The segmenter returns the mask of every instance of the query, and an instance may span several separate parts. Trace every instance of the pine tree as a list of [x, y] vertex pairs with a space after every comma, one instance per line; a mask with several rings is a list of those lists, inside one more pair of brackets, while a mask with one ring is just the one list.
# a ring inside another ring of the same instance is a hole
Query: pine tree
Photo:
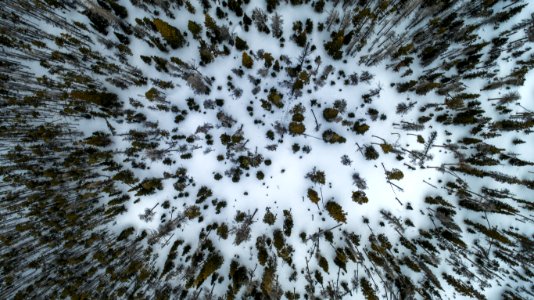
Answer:
[[346, 223], [346, 213], [345, 213], [340, 205], [333, 201], [328, 201], [325, 206], [326, 209], [330, 216], [335, 220], [342, 223]]
[[160, 34], [167, 42], [170, 46], [174, 49], [180, 48], [184, 46], [186, 41], [181, 32], [176, 28], [162, 20], [156, 17], [152, 22]]
[[249, 69], [252, 68], [254, 62], [252, 58], [244, 51], [242, 53], [242, 65], [247, 68]]

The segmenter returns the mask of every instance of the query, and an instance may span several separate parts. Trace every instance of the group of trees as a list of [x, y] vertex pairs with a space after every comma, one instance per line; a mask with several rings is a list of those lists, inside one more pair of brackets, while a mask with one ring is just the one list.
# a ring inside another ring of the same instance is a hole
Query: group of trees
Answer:
[[[534, 114], [518, 94], [534, 64], [529, 44], [534, 41], [532, 16], [517, 23], [514, 19], [527, 8], [525, 1], [312, 1], [158, 1], [118, 0], [80, 1], [25, 0], [2, 1], [0, 75], [0, 298], [176, 298], [337, 299], [348, 298], [385, 299], [438, 298], [455, 294], [484, 300], [489, 286], [502, 285], [505, 299], [526, 299], [534, 296], [529, 286], [532, 273], [533, 237], [522, 230], [532, 224], [530, 196], [534, 187], [528, 168], [534, 164], [527, 154], [504, 150], [503, 144], [525, 149], [534, 125]], [[217, 187], [204, 185], [182, 165], [197, 156], [214, 152], [220, 168], [212, 173], [215, 183], [226, 177], [236, 185], [250, 175], [261, 184], [268, 184], [272, 161], [267, 154], [284, 145], [284, 139], [291, 140], [293, 153], [305, 157], [312, 147], [298, 143], [310, 140], [330, 149], [355, 143], [354, 152], [331, 160], [342, 168], [353, 168], [351, 194], [324, 198], [333, 183], [332, 175], [316, 167], [303, 175], [308, 185], [302, 191], [302, 208], [313, 212], [313, 227], [297, 228], [295, 210], [276, 208], [259, 196], [257, 209], [246, 212], [228, 208], [227, 200], [219, 197]], [[417, 99], [396, 103], [389, 99], [398, 116], [382, 114], [374, 103], [383, 101], [381, 85], [353, 99], [311, 100], [302, 95], [339, 88], [365, 89], [376, 81], [369, 71], [354, 72], [352, 65], [374, 66], [383, 61], [400, 79], [388, 89]], [[381, 210], [377, 219], [364, 218], [366, 209], [387, 199], [376, 199], [363, 166], [382, 163], [383, 182], [402, 209]], [[441, 176], [437, 186], [423, 180], [431, 192], [419, 202], [398, 195], [410, 187], [402, 184], [420, 170], [434, 170]], [[265, 51], [239, 33], [229, 33], [236, 24], [261, 39], [269, 39], [282, 49], [299, 49], [299, 53], [274, 54]], [[252, 136], [244, 121], [225, 104], [239, 102], [266, 136]], [[249, 249], [258, 262], [250, 265], [247, 255], [225, 257], [218, 241], [229, 239], [236, 248]], [[317, 18], [283, 19], [279, 7], [311, 7]], [[139, 204], [146, 208], [135, 215], [142, 225], [118, 227], [117, 219]], [[209, 75], [209, 66], [217, 60], [228, 60], [236, 68]], [[215, 116], [191, 131], [186, 130], [189, 117]], [[376, 128], [391, 123], [394, 136], [378, 136]], [[487, 41], [478, 35], [481, 28], [494, 30], [497, 37]], [[129, 6], [147, 15], [130, 23]], [[229, 99], [216, 98], [224, 91], [219, 79], [226, 77]], [[502, 59], [512, 63], [510, 70], [498, 71]], [[473, 80], [483, 80], [481, 90], [471, 91]], [[191, 51], [198, 59], [183, 61], [184, 51]], [[265, 138], [269, 144], [262, 150], [255, 139]], [[152, 231], [142, 229], [145, 222], [157, 224]], [[182, 99], [175, 99], [181, 90], [192, 92]], [[139, 43], [147, 44], [151, 53], [136, 48]], [[283, 116], [270, 124], [268, 114]], [[139, 58], [143, 67], [131, 65]], [[95, 131], [83, 124], [97, 124]], [[293, 255], [305, 252], [304, 260]], [[442, 151], [444, 160], [435, 159]]]

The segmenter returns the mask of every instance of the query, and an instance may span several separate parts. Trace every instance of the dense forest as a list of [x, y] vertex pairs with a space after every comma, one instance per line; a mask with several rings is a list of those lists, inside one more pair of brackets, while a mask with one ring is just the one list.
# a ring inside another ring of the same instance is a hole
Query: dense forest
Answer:
[[534, 2], [525, 0], [0, 0], [0, 299], [278, 299], [534, 299], [534, 247]]

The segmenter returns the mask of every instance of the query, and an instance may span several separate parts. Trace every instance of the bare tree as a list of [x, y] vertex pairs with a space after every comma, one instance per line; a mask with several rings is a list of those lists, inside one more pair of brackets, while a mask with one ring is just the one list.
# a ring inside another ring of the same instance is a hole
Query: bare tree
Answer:
[[270, 31], [267, 24], [268, 17], [264, 10], [260, 8], [255, 8], [252, 13], [252, 18], [258, 30], [258, 31], [267, 33], [271, 32]]
[[144, 213], [139, 215], [139, 218], [144, 221], [146, 222], [150, 222], [152, 221], [155, 214], [154, 212], [155, 208], [160, 204], [158, 202], [155, 206], [150, 209], [148, 208], [146, 208]]
[[254, 222], [253, 218], [259, 209], [255, 209], [254, 213], [250, 215], [245, 216], [244, 220], [237, 226], [231, 230], [233, 231], [231, 232], [235, 233], [235, 238], [234, 243], [235, 245], [239, 245], [243, 242], [250, 240], [251, 226]]
[[276, 12], [275, 13], [271, 18], [271, 25], [272, 33], [274, 37], [279, 38], [282, 36], [283, 32], [283, 27], [282, 29], [283, 21], [283, 20], [281, 16]]

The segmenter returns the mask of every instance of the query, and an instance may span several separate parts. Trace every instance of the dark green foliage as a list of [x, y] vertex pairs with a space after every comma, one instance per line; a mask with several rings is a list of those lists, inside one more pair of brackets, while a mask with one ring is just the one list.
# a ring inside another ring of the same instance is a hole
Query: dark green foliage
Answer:
[[460, 247], [461, 248], [465, 249], [467, 246], [461, 239], [458, 234], [452, 232], [448, 230], [445, 230], [441, 231], [441, 236], [447, 240]]
[[125, 229], [118, 235], [117, 240], [117, 241], [121, 241], [126, 239], [131, 235], [134, 233], [135, 229], [133, 227], [129, 227]]
[[366, 300], [376, 300], [380, 299], [376, 296], [375, 290], [372, 287], [370, 283], [366, 278], [362, 277], [360, 280], [361, 289], [364, 296]]
[[95, 132], [93, 132], [92, 136], [89, 137], [85, 139], [85, 143], [89, 145], [91, 145], [99, 147], [106, 147], [110, 145], [111, 144], [111, 140], [109, 137], [109, 135], [103, 132], [99, 131]]
[[378, 159], [379, 155], [379, 154], [376, 150], [372, 145], [367, 145], [369, 146], [365, 146], [364, 155], [367, 160], [374, 160]]
[[91, 21], [90, 25], [94, 28], [100, 33], [106, 36], [108, 32], [107, 29], [109, 25], [109, 24], [108, 20], [101, 15], [95, 12], [88, 10], [87, 10], [86, 14], [90, 21]]
[[453, 286], [456, 291], [462, 295], [479, 299], [486, 299], [485, 297], [468, 284], [464, 283], [445, 273], [442, 273], [443, 278], [446, 280], [449, 285]]
[[328, 262], [326, 258], [322, 256], [319, 256], [318, 260], [318, 264], [324, 271], [324, 272], [328, 273], [329, 271], [329, 266]]
[[229, 230], [228, 225], [227, 227], [226, 223], [222, 223], [224, 224], [220, 224], [217, 228], [217, 230], [216, 232], [218, 236], [225, 240], [228, 238]]
[[130, 170], [122, 170], [114, 175], [112, 178], [113, 180], [117, 180], [122, 182], [128, 185], [132, 185], [138, 182], [138, 180], [139, 179], [135, 178], [134, 173]]
[[315, 2], [314, 10], [318, 13], [322, 13], [324, 8], [325, 2], [324, 0], [320, 0]]
[[191, 20], [189, 20], [188, 25], [188, 30], [193, 34], [193, 38], [194, 36], [197, 40], [200, 36], [201, 31], [202, 33], [202, 29], [201, 25]]
[[241, 39], [240, 37], [236, 36], [235, 41], [235, 46], [237, 50], [242, 51], [250, 49], [246, 41]]
[[276, 220], [276, 216], [269, 210], [271, 209], [267, 209], [263, 218], [263, 222], [269, 225], [273, 225], [274, 224]]
[[284, 234], [288, 237], [290, 236], [292, 231], [293, 225], [293, 219], [290, 211], [289, 210], [285, 210], [283, 211], [284, 217], [284, 221], [283, 228]]
[[148, 178], [146, 179], [145, 179], [140, 183], [138, 185], [131, 189], [131, 191], [137, 191], [135, 195], [137, 196], [141, 196], [150, 195], [156, 192], [156, 190], [161, 190], [163, 189], [162, 180], [161, 178]]
[[180, 245], [183, 244], [183, 240], [176, 240], [173, 244], [170, 250], [164, 265], [161, 275], [161, 277], [169, 272], [175, 266], [174, 261], [176, 259], [177, 255], [177, 250]]
[[279, 93], [276, 89], [275, 90], [274, 88], [270, 90], [267, 99], [268, 97], [269, 102], [276, 106], [276, 107], [281, 108], [284, 106], [283, 99], [283, 95]]
[[332, 32], [331, 36], [331, 40], [325, 43], [324, 47], [327, 52], [333, 59], [338, 60], [342, 58], [343, 53], [341, 49], [343, 45], [344, 33], [343, 31], [339, 31], [337, 32]]
[[196, 202], [197, 204], [202, 203], [207, 199], [213, 195], [213, 194], [212, 190], [208, 187], [206, 186], [202, 186], [199, 190], [197, 194], [197, 198]]
[[193, 283], [193, 285], [197, 288], [212, 274], [217, 270], [220, 268], [223, 263], [224, 260], [222, 256], [217, 253], [213, 253], [208, 256], [208, 257], [200, 270], [200, 271]]

